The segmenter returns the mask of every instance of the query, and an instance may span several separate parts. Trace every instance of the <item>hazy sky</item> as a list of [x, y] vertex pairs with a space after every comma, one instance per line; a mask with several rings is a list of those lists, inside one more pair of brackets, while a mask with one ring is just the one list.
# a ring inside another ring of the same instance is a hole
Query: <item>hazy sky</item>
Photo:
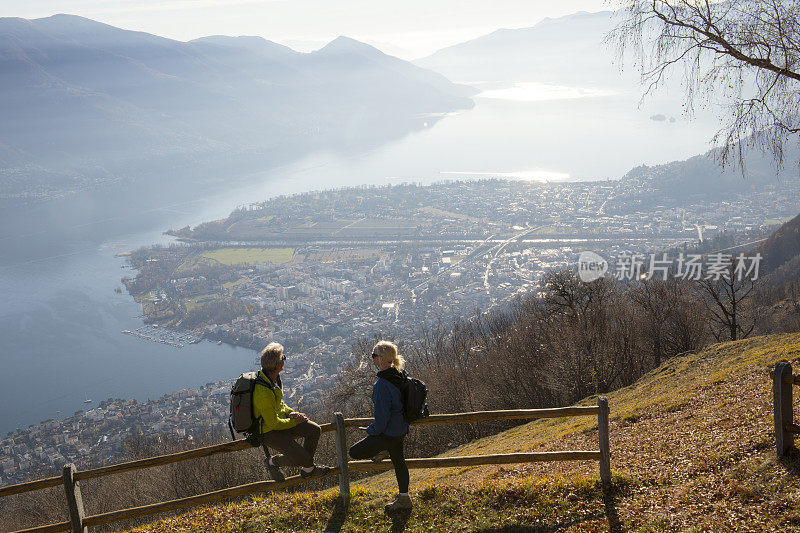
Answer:
[[257, 35], [306, 51], [317, 48], [339, 35], [345, 35], [373, 44], [388, 53], [408, 59], [425, 56], [440, 48], [485, 34], [502, 27], [515, 28], [531, 26], [545, 17], [556, 17], [579, 11], [599, 11], [610, 7], [604, 0], [421, 0], [191, 0], [76, 0], [69, 2], [49, 0], [0, 0], [0, 16], [35, 18], [61, 13], [75, 14], [127, 29], [138, 30], [180, 40], [216, 34], [235, 35]]

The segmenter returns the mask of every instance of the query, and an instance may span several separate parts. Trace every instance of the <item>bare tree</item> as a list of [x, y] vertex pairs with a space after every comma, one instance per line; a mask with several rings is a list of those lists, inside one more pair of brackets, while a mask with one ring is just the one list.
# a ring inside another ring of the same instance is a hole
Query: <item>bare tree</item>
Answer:
[[668, 297], [669, 289], [667, 281], [652, 280], [643, 280], [630, 289], [630, 297], [642, 315], [642, 323], [645, 329], [652, 350], [654, 366], [659, 366], [664, 358], [666, 330], [669, 324], [669, 320], [674, 310]]
[[697, 282], [704, 297], [703, 301], [706, 305], [711, 321], [717, 328], [712, 328], [712, 333], [718, 341], [726, 339], [733, 341], [747, 337], [755, 330], [756, 321], [749, 308], [751, 294], [755, 286], [754, 280], [746, 276], [742, 276], [736, 272], [735, 261], [732, 259], [720, 276], [716, 277], [706, 278]]
[[621, 374], [620, 362], [610, 350], [609, 338], [615, 305], [619, 296], [611, 280], [602, 278], [586, 283], [580, 280], [570, 268], [548, 272], [542, 279], [543, 307], [550, 318], [548, 326], [552, 331], [551, 340], [556, 350], [566, 355], [563, 362], [569, 366], [566, 371], [574, 376], [571, 384], [577, 397], [607, 391]]
[[756, 146], [772, 152], [779, 166], [783, 163], [784, 143], [800, 131], [798, 108], [800, 104], [800, 0], [625, 0], [620, 2], [624, 7], [625, 18], [607, 38], [618, 46], [621, 58], [632, 48], [648, 93], [666, 79], [675, 66], [683, 66], [686, 85], [688, 110], [698, 97], [720, 97], [729, 103], [730, 111], [727, 122], [713, 139], [724, 144], [720, 154], [723, 165], [733, 159], [743, 168], [743, 148]]
[[790, 301], [795, 315], [795, 319], [800, 323], [800, 283], [796, 282], [792, 282], [790, 285]]
[[630, 287], [627, 293], [641, 317], [640, 324], [643, 330], [643, 336], [648, 342], [652, 351], [654, 366], [659, 366], [665, 358], [676, 354], [698, 349], [704, 345], [706, 325], [702, 319], [703, 311], [702, 307], [690, 291], [688, 282], [676, 277], [672, 277], [666, 280], [642, 280]]

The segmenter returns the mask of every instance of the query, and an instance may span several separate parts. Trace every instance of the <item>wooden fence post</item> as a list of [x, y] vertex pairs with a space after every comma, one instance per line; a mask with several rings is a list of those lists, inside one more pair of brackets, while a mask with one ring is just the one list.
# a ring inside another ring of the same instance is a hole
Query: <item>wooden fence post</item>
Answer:
[[598, 419], [598, 425], [599, 447], [601, 453], [600, 466], [600, 475], [602, 483], [606, 487], [610, 486], [611, 481], [610, 458], [609, 423], [609, 412], [608, 401], [606, 397], [601, 396], [596, 400], [599, 408]]
[[338, 464], [340, 471], [339, 479], [340, 491], [340, 496], [344, 502], [348, 502], [350, 497], [350, 484], [348, 464], [348, 450], [346, 432], [346, 428], [343, 415], [340, 411], [335, 413], [336, 432], [335, 436]]
[[73, 478], [77, 470], [74, 464], [71, 463], [64, 466], [62, 477], [65, 491], [70, 520], [71, 529], [72, 533], [87, 533], [87, 527], [83, 526], [83, 522], [85, 515], [79, 483]]
[[778, 457], [783, 457], [793, 444], [793, 435], [786, 430], [786, 425], [793, 423], [792, 390], [793, 386], [791, 382], [787, 383], [792, 375], [792, 368], [790, 363], [786, 362], [779, 362], [772, 373], [773, 380], [774, 414], [774, 428], [776, 451]]

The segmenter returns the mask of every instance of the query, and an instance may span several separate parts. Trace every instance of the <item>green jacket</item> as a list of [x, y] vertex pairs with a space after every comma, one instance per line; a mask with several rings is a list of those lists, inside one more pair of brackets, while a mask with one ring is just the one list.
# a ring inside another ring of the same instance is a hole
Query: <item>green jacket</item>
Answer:
[[[294, 411], [284, 403], [282, 389], [277, 386], [270, 388], [257, 383], [253, 392], [253, 412], [254, 418], [260, 422], [259, 433], [265, 433], [274, 430], [282, 430], [291, 428], [297, 425], [295, 421], [287, 416]], [[270, 383], [269, 379], [261, 369], [258, 374], [265, 382]]]

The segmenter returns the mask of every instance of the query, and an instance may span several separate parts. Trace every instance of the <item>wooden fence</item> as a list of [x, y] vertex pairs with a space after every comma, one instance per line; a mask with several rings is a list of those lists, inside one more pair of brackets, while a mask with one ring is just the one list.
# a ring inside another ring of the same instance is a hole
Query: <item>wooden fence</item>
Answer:
[[787, 362], [779, 362], [771, 373], [773, 380], [774, 432], [775, 436], [776, 452], [779, 457], [785, 456], [794, 443], [794, 435], [800, 434], [800, 427], [793, 422], [793, 412], [792, 389], [793, 385], [800, 385], [800, 375], [796, 376], [792, 375], [792, 365]]
[[[68, 531], [86, 533], [90, 527], [182, 509], [261, 492], [273, 491], [297, 485], [309, 480], [338, 475], [341, 498], [348, 500], [350, 496], [350, 473], [389, 470], [393, 468], [390, 461], [374, 462], [370, 460], [349, 461], [346, 428], [365, 426], [372, 422], [371, 418], [343, 418], [342, 413], [336, 413], [334, 422], [321, 425], [323, 432], [335, 431], [338, 466], [322, 476], [305, 479], [298, 475], [289, 477], [284, 482], [262, 481], [179, 499], [86, 516], [79, 481], [198, 458], [252, 448], [246, 440], [239, 440], [172, 454], [143, 459], [81, 471], [71, 464], [65, 465], [62, 476], [44, 479], [0, 488], [1, 497], [62, 485], [66, 494], [70, 520], [63, 522], [22, 530], [14, 533], [44, 533]], [[601, 480], [605, 489], [610, 482], [609, 409], [606, 397], [599, 397], [596, 406], [494, 411], [434, 415], [411, 423], [419, 426], [448, 423], [467, 423], [487, 421], [552, 418], [594, 415], [598, 416], [599, 450], [540, 452], [406, 459], [409, 469], [539, 462], [546, 461], [599, 460]]]

